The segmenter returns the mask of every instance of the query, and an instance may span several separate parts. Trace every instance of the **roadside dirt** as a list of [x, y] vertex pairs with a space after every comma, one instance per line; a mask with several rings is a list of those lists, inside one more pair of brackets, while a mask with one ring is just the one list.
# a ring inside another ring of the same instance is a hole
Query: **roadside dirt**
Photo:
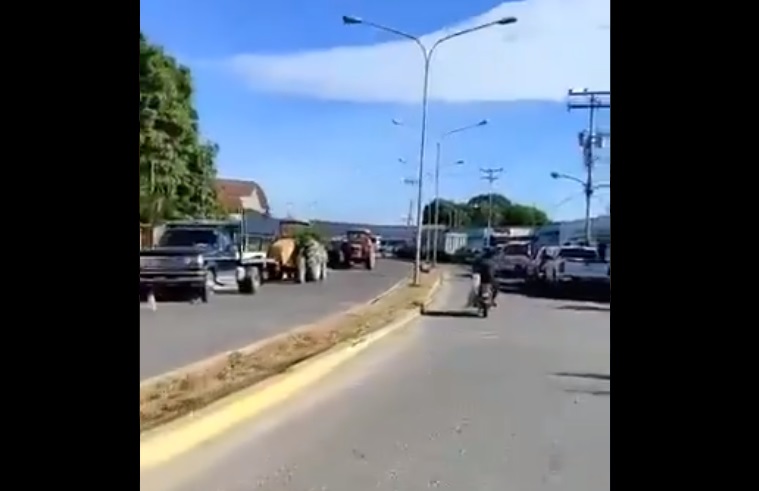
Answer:
[[303, 329], [259, 343], [250, 348], [215, 357], [211, 360], [141, 384], [140, 389], [140, 433], [151, 429], [202, 408], [224, 397], [284, 371], [298, 363], [323, 352], [341, 343], [353, 340], [387, 325], [413, 309], [418, 309], [428, 297], [440, 273], [422, 274], [422, 285], [418, 287], [408, 285], [396, 289], [374, 303], [328, 319]]

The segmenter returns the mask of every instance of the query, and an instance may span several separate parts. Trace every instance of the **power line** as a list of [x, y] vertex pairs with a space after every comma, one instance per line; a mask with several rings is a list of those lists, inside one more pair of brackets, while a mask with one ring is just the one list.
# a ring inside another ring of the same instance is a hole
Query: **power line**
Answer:
[[483, 175], [480, 177], [487, 181], [489, 186], [488, 191], [488, 204], [486, 245], [489, 243], [492, 228], [493, 208], [493, 192], [494, 182], [500, 179], [500, 175], [503, 171], [503, 168], [481, 168], [480, 171]]
[[585, 239], [589, 244], [591, 241], [591, 202], [596, 189], [593, 178], [594, 166], [596, 159], [595, 150], [602, 148], [610, 133], [604, 133], [596, 131], [596, 119], [597, 111], [601, 109], [610, 109], [610, 91], [593, 91], [585, 89], [568, 91], [568, 110], [588, 110], [588, 125], [587, 130], [581, 131], [578, 136], [579, 142], [583, 152], [583, 163], [585, 170], [585, 180], [583, 184], [585, 197]]

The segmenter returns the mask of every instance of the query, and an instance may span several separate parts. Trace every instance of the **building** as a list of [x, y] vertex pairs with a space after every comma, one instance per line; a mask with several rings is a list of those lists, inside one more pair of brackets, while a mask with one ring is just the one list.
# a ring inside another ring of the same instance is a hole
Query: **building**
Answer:
[[[535, 242], [537, 246], [552, 245], [557, 245], [584, 240], [585, 236], [585, 219], [560, 222], [555, 222], [541, 227], [535, 231]], [[602, 242], [607, 244], [611, 244], [610, 235], [610, 215], [596, 217], [591, 219], [591, 236], [595, 242]]]
[[216, 189], [218, 198], [223, 207], [228, 211], [232, 213], [236, 213], [242, 209], [253, 211], [262, 215], [268, 215], [270, 211], [270, 207], [268, 199], [262, 187], [257, 183], [253, 181], [238, 180], [232, 179], [216, 179]]

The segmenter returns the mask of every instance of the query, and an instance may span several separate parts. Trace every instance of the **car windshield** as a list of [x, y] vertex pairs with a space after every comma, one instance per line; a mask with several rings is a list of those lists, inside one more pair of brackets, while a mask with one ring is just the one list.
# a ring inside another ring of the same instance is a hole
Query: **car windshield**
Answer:
[[159, 246], [172, 247], [191, 247], [202, 246], [206, 247], [214, 245], [217, 241], [216, 234], [213, 230], [197, 229], [169, 229], [161, 237], [159, 241]]
[[356, 241], [360, 239], [365, 235], [363, 232], [357, 231], [350, 231], [348, 232], [347, 233], [347, 237], [349, 241]]
[[580, 248], [568, 248], [562, 249], [559, 253], [559, 257], [569, 259], [577, 259], [595, 261], [593, 260], [598, 260], [598, 256], [597, 251], [592, 249]]

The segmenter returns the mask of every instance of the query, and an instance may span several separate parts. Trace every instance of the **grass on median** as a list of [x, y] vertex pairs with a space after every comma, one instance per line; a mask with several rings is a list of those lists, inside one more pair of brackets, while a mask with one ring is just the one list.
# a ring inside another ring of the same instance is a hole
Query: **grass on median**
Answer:
[[295, 332], [258, 345], [248, 353], [244, 350], [232, 352], [216, 361], [185, 373], [157, 379], [140, 387], [140, 432], [148, 430], [204, 407], [224, 397], [284, 371], [300, 362], [325, 351], [340, 343], [353, 340], [385, 326], [411, 310], [419, 308], [428, 296], [438, 277], [438, 273], [422, 274], [422, 283], [420, 287], [406, 286], [396, 289], [374, 303]]

